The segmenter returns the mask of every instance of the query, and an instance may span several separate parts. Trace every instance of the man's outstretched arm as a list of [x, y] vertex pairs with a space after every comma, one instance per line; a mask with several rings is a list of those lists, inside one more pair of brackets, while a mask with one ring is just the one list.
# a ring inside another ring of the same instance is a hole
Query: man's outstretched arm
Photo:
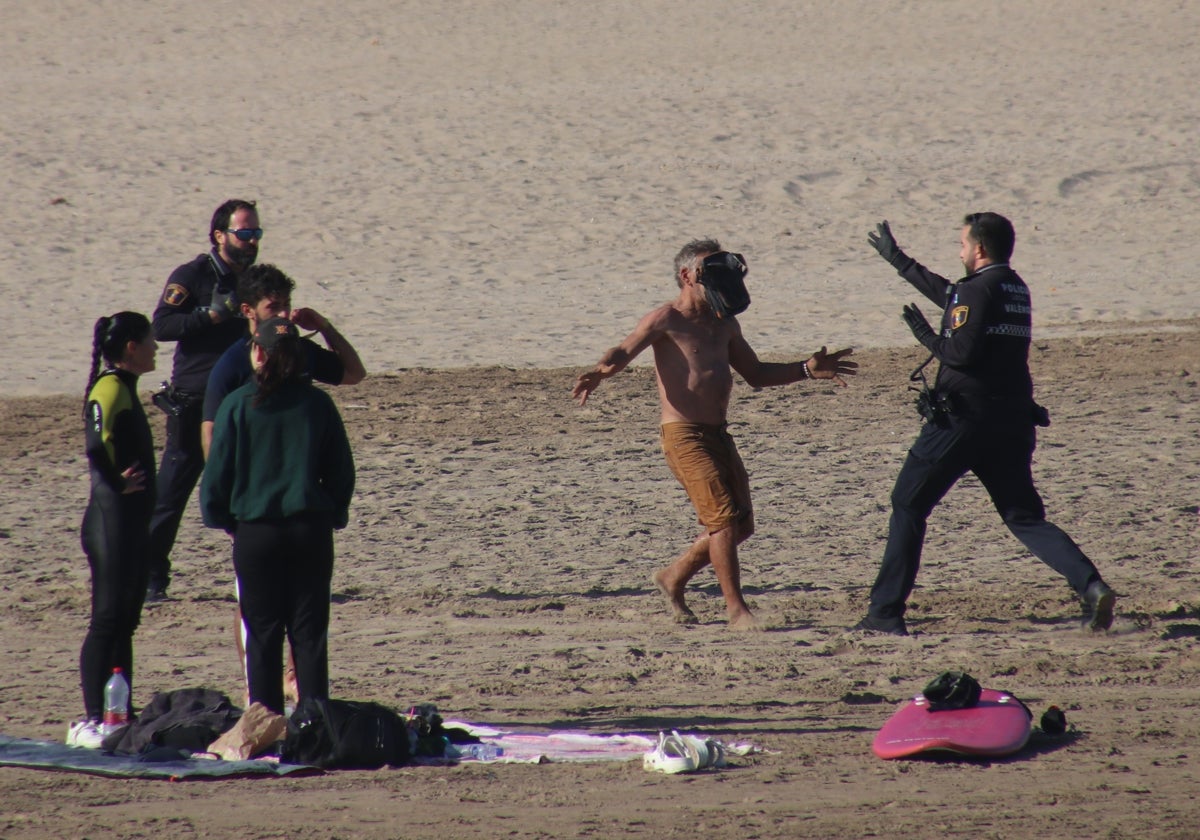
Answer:
[[572, 394], [581, 406], [586, 404], [588, 397], [599, 385], [602, 381], [620, 372], [642, 352], [664, 334], [669, 307], [664, 306], [645, 315], [632, 332], [619, 344], [606, 352], [594, 368], [577, 377]]
[[832, 380], [844, 388], [847, 384], [843, 377], [857, 374], [858, 363], [844, 358], [854, 353], [851, 347], [829, 353], [824, 345], [805, 361], [788, 363], [776, 363], [762, 362], [739, 332], [730, 344], [730, 364], [750, 386], [757, 388], [783, 385], [806, 379]]

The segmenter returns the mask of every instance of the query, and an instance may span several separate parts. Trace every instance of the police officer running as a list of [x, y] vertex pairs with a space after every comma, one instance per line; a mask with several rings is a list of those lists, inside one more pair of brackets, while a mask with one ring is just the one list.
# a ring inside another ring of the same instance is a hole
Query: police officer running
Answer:
[[186, 505], [205, 465], [200, 432], [204, 393], [211, 369], [224, 351], [246, 334], [236, 298], [237, 275], [256, 261], [262, 231], [254, 202], [234, 198], [221, 204], [213, 214], [210, 227], [211, 250], [176, 268], [169, 277], [151, 321], [156, 341], [176, 341], [171, 386], [154, 400], [167, 414], [166, 441], [157, 478], [157, 498], [150, 525], [150, 573], [146, 600], [164, 600], [170, 575], [170, 555]]
[[1064, 577], [1083, 602], [1085, 627], [1100, 632], [1112, 625], [1115, 594], [1102, 579], [1095, 566], [1065, 532], [1045, 519], [1044, 504], [1033, 484], [1031, 464], [1036, 442], [1035, 425], [1048, 425], [1048, 414], [1035, 404], [1027, 357], [1031, 340], [1031, 305], [1028, 287], [1008, 263], [1016, 239], [1011, 222], [997, 213], [971, 213], [963, 219], [960, 257], [968, 276], [954, 283], [928, 270], [900, 250], [885, 220], [868, 237], [870, 244], [914, 287], [943, 310], [940, 331], [935, 331], [915, 304], [903, 307], [903, 317], [917, 339], [940, 364], [934, 386], [918, 397], [918, 409], [926, 420], [904, 463], [893, 490], [888, 539], [867, 614], [853, 629], [907, 636], [904, 614], [918, 571], [928, 516], [945, 494], [968, 471], [977, 475], [1007, 527], [1034, 555]]

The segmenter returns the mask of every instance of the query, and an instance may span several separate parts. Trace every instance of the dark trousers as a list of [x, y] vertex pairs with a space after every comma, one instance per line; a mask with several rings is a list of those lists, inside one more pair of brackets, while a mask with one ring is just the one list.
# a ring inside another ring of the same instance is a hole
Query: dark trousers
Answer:
[[942, 426], [926, 422], [908, 454], [891, 494], [892, 509], [887, 545], [871, 595], [869, 614], [881, 618], [903, 617], [918, 572], [928, 515], [953, 485], [967, 472], [973, 472], [983, 485], [1007, 528], [1038, 558], [1064, 577], [1077, 594], [1082, 595], [1091, 581], [1100, 579], [1096, 568], [1065, 532], [1045, 520], [1044, 504], [1032, 481], [1031, 462], [1037, 440], [1033, 424], [1003, 419], [968, 419], [953, 417]]
[[90, 564], [92, 589], [90, 622], [80, 653], [80, 673], [85, 712], [88, 718], [97, 720], [102, 717], [104, 687], [114, 668], [120, 667], [131, 688], [133, 684], [133, 637], [140, 620], [147, 583], [147, 520], [144, 509], [131, 511], [132, 504], [122, 504], [123, 499], [107, 493], [102, 497], [93, 496], [84, 515], [80, 541]]
[[250, 702], [259, 702], [277, 713], [284, 712], [282, 646], [286, 637], [292, 647], [299, 697], [328, 698], [328, 631], [330, 611], [330, 590], [334, 558], [332, 521], [326, 516], [305, 515], [279, 521], [238, 522], [234, 539], [233, 558], [238, 585], [239, 603], [247, 635], [245, 644], [247, 680]]
[[185, 509], [203, 470], [204, 460], [200, 436], [202, 405], [199, 399], [194, 398], [179, 416], [168, 416], [166, 440], [157, 478], [157, 498], [150, 524], [150, 558], [149, 581], [154, 587], [165, 589], [170, 579], [170, 556]]

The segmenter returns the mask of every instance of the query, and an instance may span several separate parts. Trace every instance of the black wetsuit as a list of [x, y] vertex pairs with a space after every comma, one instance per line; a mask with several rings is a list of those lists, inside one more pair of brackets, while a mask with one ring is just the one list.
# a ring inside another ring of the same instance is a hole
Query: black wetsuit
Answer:
[[934, 389], [946, 398], [951, 412], [925, 424], [911, 448], [893, 489], [888, 541], [871, 596], [869, 616], [884, 620], [902, 619], [918, 571], [928, 515], [949, 489], [968, 471], [974, 473], [986, 489], [1006, 526], [1033, 554], [1067, 579], [1071, 587], [1082, 597], [1091, 582], [1101, 579], [1094, 565], [1064, 531], [1045, 520], [1045, 508], [1032, 480], [1031, 463], [1036, 441], [1033, 387], [1028, 365], [1031, 330], [1030, 293], [1025, 283], [1006, 263], [987, 266], [954, 284], [913, 261], [899, 272], [914, 287], [944, 310], [939, 331], [925, 346], [940, 363]]
[[170, 276], [153, 315], [153, 332], [157, 341], [176, 341], [171, 383], [185, 408], [179, 416], [167, 416], [166, 439], [158, 481], [158, 496], [150, 528], [150, 586], [157, 591], [164, 591], [169, 581], [170, 557], [184, 510], [204, 466], [200, 429], [204, 393], [209, 375], [218, 358], [234, 343], [246, 335], [246, 323], [238, 317], [213, 324], [207, 309], [212, 303], [214, 290], [235, 288], [236, 279], [231, 269], [213, 251], [200, 255], [176, 269]]
[[[148, 530], [155, 499], [155, 466], [153, 442], [149, 423], [137, 394], [137, 376], [123, 371], [105, 371], [90, 390], [86, 407], [86, 452], [90, 467], [91, 491], [81, 530], [81, 542], [92, 572], [92, 613], [80, 656], [81, 685], [87, 718], [99, 720], [103, 712], [103, 689], [114, 667], [121, 667], [132, 688], [133, 676], [132, 638], [140, 620], [148, 573]], [[125, 495], [123, 472], [136, 463], [146, 476], [144, 490]]]

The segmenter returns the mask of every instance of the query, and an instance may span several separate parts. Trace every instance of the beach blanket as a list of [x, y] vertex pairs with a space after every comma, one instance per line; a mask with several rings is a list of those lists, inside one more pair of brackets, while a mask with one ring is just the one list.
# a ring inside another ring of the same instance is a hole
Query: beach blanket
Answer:
[[78, 772], [114, 777], [178, 780], [184, 779], [241, 776], [284, 776], [299, 773], [321, 773], [317, 768], [268, 760], [249, 760], [229, 761], [206, 758], [180, 758], [172, 760], [146, 760], [170, 757], [170, 753], [159, 752], [144, 756], [127, 756], [107, 754], [97, 750], [69, 747], [59, 743], [16, 738], [0, 735], [0, 766]]
[[465, 757], [463, 761], [476, 761], [526, 763], [617, 761], [640, 759], [645, 752], [654, 747], [654, 740], [641, 735], [597, 735], [579, 731], [533, 732], [508, 732], [477, 724], [446, 721], [446, 726], [458, 726], [479, 737], [482, 743], [494, 745], [500, 750], [495, 758], [481, 759]]
[[[639, 734], [599, 735], [580, 731], [524, 732], [507, 731], [483, 725], [457, 721], [446, 721], [444, 726], [461, 728], [480, 739], [481, 743], [493, 745], [500, 750], [494, 758], [478, 758], [463, 756], [462, 761], [529, 763], [619, 761], [641, 760], [646, 752], [655, 749], [658, 739]], [[725, 745], [727, 754], [743, 756], [762, 751], [757, 747], [746, 743]]]
[[[209, 756], [161, 760], [172, 755], [164, 750], [142, 756], [118, 756], [95, 750], [68, 747], [60, 743], [23, 739], [0, 735], [0, 766], [81, 772], [114, 777], [180, 780], [191, 778], [251, 776], [282, 776], [300, 773], [322, 773], [317, 767], [279, 762], [277, 757], [230, 761]], [[415, 757], [414, 764], [443, 765], [459, 762], [480, 763], [530, 763], [624, 761], [639, 760], [657, 744], [656, 738], [638, 734], [602, 735], [579, 731], [519, 732], [459, 721], [446, 721], [444, 726], [461, 728], [497, 749], [495, 757], [479, 758], [470, 756], [437, 758]], [[725, 747], [730, 755], [746, 755], [761, 751], [757, 747], [747, 744], [733, 744]]]

